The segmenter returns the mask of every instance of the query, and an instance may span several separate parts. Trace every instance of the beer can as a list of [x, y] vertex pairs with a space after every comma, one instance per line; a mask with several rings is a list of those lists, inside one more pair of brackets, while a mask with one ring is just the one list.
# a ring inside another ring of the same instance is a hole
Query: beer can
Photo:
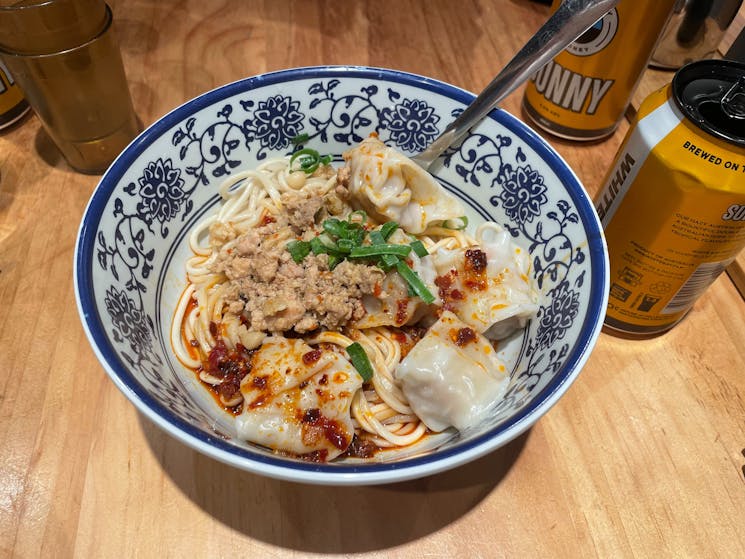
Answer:
[[[539, 127], [557, 136], [575, 140], [594, 140], [610, 135], [620, 122], [660, 35], [671, 13], [676, 0], [621, 0], [618, 5], [604, 16], [574, 42], [537, 72], [527, 84], [523, 100], [523, 112]], [[557, 9], [562, 0], [554, 0], [552, 9]]]
[[21, 90], [15, 82], [1, 61], [0, 62], [0, 129], [6, 128], [22, 118], [29, 109], [29, 105], [25, 99]]
[[734, 259], [745, 244], [745, 63], [725, 60], [704, 60], [687, 64], [676, 73], [671, 83], [649, 96], [642, 104], [595, 201], [595, 205], [602, 222], [609, 251], [611, 287], [605, 324], [611, 328], [635, 335], [657, 334], [673, 327], [692, 307], [699, 296]]

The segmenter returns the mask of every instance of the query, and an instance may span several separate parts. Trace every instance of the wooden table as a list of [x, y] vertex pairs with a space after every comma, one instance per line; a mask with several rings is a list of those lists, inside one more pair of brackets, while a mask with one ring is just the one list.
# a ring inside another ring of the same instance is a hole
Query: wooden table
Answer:
[[[636, 342], [603, 334], [583, 373], [562, 400], [526, 435], [475, 463], [426, 479], [387, 486], [334, 489], [281, 482], [238, 471], [191, 451], [143, 419], [107, 378], [84, 337], [75, 306], [72, 279], [73, 250], [80, 217], [98, 178], [70, 171], [32, 116], [0, 137], [0, 557], [305, 557], [309, 556], [430, 557], [745, 557], [745, 304], [726, 273], [714, 283], [684, 322], [662, 337]], [[525, 0], [379, 0], [375, 2], [285, 1], [218, 2], [211, 0], [119, 0], [112, 3], [135, 105], [145, 125], [198, 93], [240, 78], [270, 70], [313, 64], [356, 64], [382, 66], [428, 75], [477, 92], [546, 17], [547, 7]], [[588, 146], [551, 140], [594, 194], [626, 130], [626, 123], [606, 142]], [[503, 104], [519, 115], [520, 91]]]

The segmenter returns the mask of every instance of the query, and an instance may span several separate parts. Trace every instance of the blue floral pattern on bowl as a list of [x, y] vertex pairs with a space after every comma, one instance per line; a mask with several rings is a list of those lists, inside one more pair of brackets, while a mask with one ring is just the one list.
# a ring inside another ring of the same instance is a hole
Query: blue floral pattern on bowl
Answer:
[[[185, 237], [192, 225], [217, 202], [217, 187], [226, 176], [239, 169], [252, 168], [267, 157], [287, 155], [300, 148], [291, 141], [300, 134], [307, 135], [304, 144], [336, 157], [371, 133], [405, 153], [414, 154], [425, 148], [469, 101], [471, 95], [445, 84], [402, 73], [375, 69], [312, 68], [275, 73], [231, 84], [202, 96], [161, 119], [128, 148], [104, 176], [86, 212], [76, 253], [79, 304], [86, 329], [109, 374], [153, 420], [192, 446], [245, 468], [292, 479], [308, 477], [311, 470], [323, 482], [332, 483], [336, 474], [354, 471], [362, 483], [419, 476], [434, 468], [457, 465], [461, 455], [491, 450], [529, 427], [558, 398], [578, 372], [598, 334], [607, 295], [605, 250], [596, 216], [579, 183], [563, 163], [535, 134], [504, 112], [495, 112], [457, 145], [447, 150], [431, 170], [441, 183], [465, 203], [473, 220], [489, 219], [500, 223], [531, 254], [534, 276], [544, 295], [539, 312], [523, 334], [510, 342], [502, 354], [512, 368], [510, 388], [489, 422], [457, 437], [436, 454], [385, 465], [312, 465], [281, 458], [231, 438], [230, 421], [214, 417], [221, 412], [200, 397], [199, 388], [170, 354], [169, 326], [184, 276]], [[271, 85], [282, 83], [281, 94]]]

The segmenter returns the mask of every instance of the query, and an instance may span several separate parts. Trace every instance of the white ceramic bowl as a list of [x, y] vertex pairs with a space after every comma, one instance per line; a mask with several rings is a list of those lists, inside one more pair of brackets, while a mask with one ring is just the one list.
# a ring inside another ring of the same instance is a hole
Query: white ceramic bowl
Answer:
[[219, 409], [191, 372], [183, 368], [171, 352], [169, 329], [176, 302], [185, 284], [186, 232], [218, 202], [216, 187], [229, 173], [256, 165], [269, 156], [292, 152], [291, 138], [303, 132], [311, 136], [306, 145], [341, 160], [340, 154], [375, 130], [383, 141], [409, 155], [422, 151], [473, 98], [471, 93], [429, 78], [383, 69], [352, 67], [317, 67], [282, 71], [246, 79], [215, 89], [177, 108], [150, 126], [120, 155], [100, 181], [83, 216], [75, 256], [75, 284], [80, 316], [95, 353], [111, 379], [142, 413], [174, 437], [206, 455], [245, 470], [282, 479], [321, 484], [362, 484], [385, 483], [420, 477], [452, 468], [488, 453], [524, 432], [555, 404], [577, 376], [596, 342], [604, 318], [608, 287], [607, 252], [598, 219], [580, 182], [562, 159], [533, 131], [505, 111], [493, 111], [463, 142], [446, 152], [430, 171], [468, 208], [471, 224], [487, 219], [503, 224], [532, 256], [536, 279], [544, 294], [544, 303], [523, 334], [501, 350], [512, 374], [508, 392], [488, 422], [461, 434], [431, 454], [388, 463], [351, 464], [345, 463], [314, 464], [275, 455], [257, 446], [235, 439], [231, 418]]

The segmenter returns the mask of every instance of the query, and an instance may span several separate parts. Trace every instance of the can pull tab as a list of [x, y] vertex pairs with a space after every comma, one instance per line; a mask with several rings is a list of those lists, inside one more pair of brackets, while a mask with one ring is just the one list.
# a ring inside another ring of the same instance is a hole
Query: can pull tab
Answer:
[[724, 113], [730, 117], [736, 119], [741, 120], [745, 119], [745, 76], [739, 78], [725, 94], [720, 101], [720, 105]]

